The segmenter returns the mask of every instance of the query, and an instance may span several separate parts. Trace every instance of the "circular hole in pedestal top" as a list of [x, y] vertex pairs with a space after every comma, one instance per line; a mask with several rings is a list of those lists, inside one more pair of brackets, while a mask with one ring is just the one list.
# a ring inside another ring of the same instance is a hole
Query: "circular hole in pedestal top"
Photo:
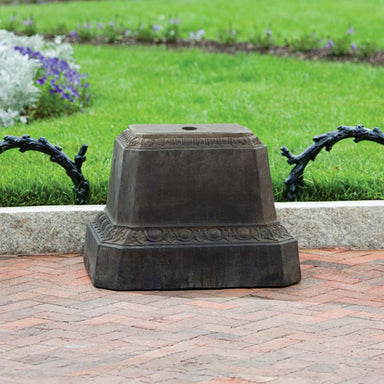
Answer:
[[182, 127], [183, 130], [187, 130], [192, 131], [193, 130], [197, 130], [197, 128], [192, 126], [186, 126]]

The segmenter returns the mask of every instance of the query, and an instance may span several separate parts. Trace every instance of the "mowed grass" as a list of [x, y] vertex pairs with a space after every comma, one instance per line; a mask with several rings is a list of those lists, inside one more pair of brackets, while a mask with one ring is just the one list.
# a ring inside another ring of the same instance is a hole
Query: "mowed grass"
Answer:
[[241, 39], [247, 40], [255, 27], [262, 33], [268, 28], [273, 30], [275, 36], [280, 34], [280, 44], [285, 40], [300, 36], [303, 32], [310, 33], [315, 30], [321, 37], [332, 37], [344, 35], [347, 29], [352, 25], [356, 31], [355, 42], [368, 39], [376, 41], [380, 47], [384, 49], [384, 30], [382, 26], [382, 13], [384, 9], [384, 4], [382, 0], [336, 0], [238, 0], [234, 1], [222, 0], [111, 0], [107, 1], [91, 1], [15, 6], [0, 6], [0, 20], [7, 21], [11, 16], [16, 15], [25, 20], [32, 15], [40, 32], [52, 32], [58, 24], [66, 24], [68, 28], [75, 28], [77, 24], [84, 24], [89, 21], [106, 23], [112, 20], [121, 23], [127, 27], [136, 27], [140, 23], [159, 23], [159, 17], [176, 17], [180, 19], [180, 29], [183, 36], [187, 38], [189, 31], [202, 28], [206, 30], [208, 38], [217, 38], [217, 32], [228, 27], [230, 23], [237, 29]]
[[[147, 47], [75, 46], [76, 61], [82, 66], [82, 71], [90, 74], [92, 105], [82, 113], [56, 119], [36, 121], [28, 126], [20, 125], [3, 130], [3, 134], [19, 135], [29, 134], [33, 137], [45, 136], [51, 143], [60, 145], [72, 159], [84, 141], [89, 147], [83, 170], [85, 177], [90, 180], [92, 195], [89, 203], [104, 203], [106, 199], [114, 139], [130, 124], [197, 123], [238, 123], [251, 129], [267, 146], [276, 200], [283, 201], [284, 180], [292, 169], [280, 154], [280, 146], [285, 145], [296, 155], [311, 144], [314, 135], [333, 130], [340, 124], [351, 125], [362, 123], [369, 128], [384, 127], [384, 111], [383, 106], [384, 68], [359, 64], [299, 61], [295, 59], [241, 54], [233, 55], [204, 53], [198, 50], [168, 51], [163, 47]], [[354, 143], [350, 139], [337, 144], [330, 153], [321, 153], [316, 161], [309, 166], [304, 176], [307, 184], [301, 200], [328, 200], [373, 199], [384, 197], [384, 185], [383, 168], [384, 148], [376, 143]], [[69, 204], [73, 202], [70, 180], [61, 168], [49, 162], [48, 156], [36, 153], [19, 154], [15, 149], [1, 155], [0, 202], [2, 206], [45, 204]]]

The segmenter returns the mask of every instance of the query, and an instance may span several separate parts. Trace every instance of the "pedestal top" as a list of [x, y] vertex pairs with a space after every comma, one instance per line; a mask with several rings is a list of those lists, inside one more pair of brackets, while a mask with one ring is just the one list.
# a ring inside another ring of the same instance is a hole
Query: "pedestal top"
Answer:
[[247, 128], [237, 124], [186, 124], [140, 125], [130, 125], [128, 129], [124, 130], [117, 139], [126, 149], [142, 150], [186, 149], [186, 148], [203, 150], [210, 149], [252, 149], [263, 145], [257, 137]]
[[247, 128], [237, 124], [175, 124], [153, 125], [140, 124], [136, 125], [130, 125], [129, 129], [134, 136], [151, 137], [166, 136], [171, 137], [199, 136], [206, 136], [225, 137], [232, 136], [249, 135], [253, 134], [252, 131]]

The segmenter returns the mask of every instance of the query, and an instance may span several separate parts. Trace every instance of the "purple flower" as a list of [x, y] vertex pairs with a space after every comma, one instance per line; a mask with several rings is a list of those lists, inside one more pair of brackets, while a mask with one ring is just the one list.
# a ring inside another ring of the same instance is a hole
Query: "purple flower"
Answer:
[[70, 88], [71, 92], [73, 96], [76, 96], [76, 98], [80, 98], [80, 95], [75, 88], [71, 87]]
[[180, 22], [178, 18], [174, 18], [176, 19], [170, 19], [169, 22], [171, 25], [178, 25]]
[[87, 89], [90, 85], [87, 83], [83, 84], [82, 79], [86, 78], [87, 74], [80, 74], [73, 70], [67, 62], [56, 57], [52, 58], [43, 56], [40, 52], [34, 51], [27, 47], [20, 47], [16, 46], [14, 49], [24, 55], [26, 55], [30, 58], [37, 59], [41, 62], [44, 73], [43, 77], [36, 79], [36, 84], [43, 85], [48, 82], [51, 94], [60, 94], [62, 99], [74, 102], [81, 99], [80, 89], [83, 88]]
[[74, 30], [70, 32], [70, 36], [75, 39], [78, 39], [79, 37], [79, 35], [77, 31], [75, 30]]
[[22, 24], [26, 26], [30, 26], [34, 25], [34, 21], [32, 19], [28, 19], [26, 20], [22, 20]]
[[326, 49], [330, 49], [333, 45], [334, 47], [334, 42], [330, 39], [329, 38], [325, 46]]
[[30, 58], [37, 59], [41, 61], [41, 59], [44, 57], [39, 53], [41, 52], [36, 52], [32, 51], [29, 47], [25, 47], [15, 46], [14, 49], [19, 52], [23, 55], [27, 55], [29, 59]]
[[153, 30], [156, 32], [160, 30], [160, 26], [158, 25], [153, 25]]
[[125, 36], [129, 36], [131, 34], [131, 30], [129, 29], [127, 29], [124, 33]]
[[354, 34], [355, 32], [354, 28], [352, 27], [350, 27], [347, 31], [346, 33], [349, 34]]
[[92, 24], [88, 22], [88, 23], [84, 25], [84, 28], [87, 29], [91, 29], [92, 28]]
[[17, 19], [16, 18], [15, 16], [11, 16], [10, 19], [11, 22], [13, 22]]
[[266, 32], [266, 35], [272, 35], [272, 30], [268, 30], [270, 29], [266, 30], [265, 34]]
[[108, 26], [113, 27], [115, 27], [115, 22], [114, 21], [110, 21], [108, 24]]
[[40, 85], [44, 85], [47, 79], [47, 76], [43, 76], [42, 78], [36, 80], [36, 83]]
[[97, 29], [101, 29], [105, 26], [101, 23], [98, 23], [97, 25]]
[[357, 45], [354, 43], [351, 44], [351, 49], [352, 51], [356, 51], [357, 49]]

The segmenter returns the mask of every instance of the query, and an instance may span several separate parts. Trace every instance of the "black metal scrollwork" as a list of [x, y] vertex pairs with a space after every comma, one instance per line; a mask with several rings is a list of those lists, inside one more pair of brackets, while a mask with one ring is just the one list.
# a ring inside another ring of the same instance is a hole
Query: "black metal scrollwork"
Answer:
[[287, 188], [287, 197], [292, 200], [297, 193], [298, 187], [304, 185], [303, 176], [305, 168], [310, 160], [314, 161], [319, 152], [325, 147], [326, 151], [330, 151], [334, 145], [341, 140], [348, 138], [354, 138], [354, 142], [357, 143], [364, 140], [373, 141], [384, 145], [384, 134], [380, 129], [376, 127], [371, 130], [366, 128], [362, 125], [357, 125], [356, 127], [340, 125], [335, 132], [334, 131], [319, 135], [313, 138], [314, 143], [299, 155], [295, 156], [284, 146], [281, 147], [281, 154], [286, 157], [289, 164], [296, 164], [285, 181]]
[[8, 136], [10, 135], [4, 137], [4, 141], [0, 141], [0, 154], [12, 148], [19, 148], [20, 152], [25, 152], [30, 150], [42, 152], [50, 156], [50, 160], [62, 166], [74, 184], [74, 188], [76, 195], [76, 204], [85, 204], [89, 196], [89, 182], [84, 177], [81, 171], [82, 164], [86, 159], [85, 153], [86, 153], [88, 147], [85, 143], [81, 147], [73, 162], [62, 150], [60, 146], [55, 146], [49, 143], [46, 138], [41, 137], [37, 139], [32, 138], [28, 135], [18, 136]]

